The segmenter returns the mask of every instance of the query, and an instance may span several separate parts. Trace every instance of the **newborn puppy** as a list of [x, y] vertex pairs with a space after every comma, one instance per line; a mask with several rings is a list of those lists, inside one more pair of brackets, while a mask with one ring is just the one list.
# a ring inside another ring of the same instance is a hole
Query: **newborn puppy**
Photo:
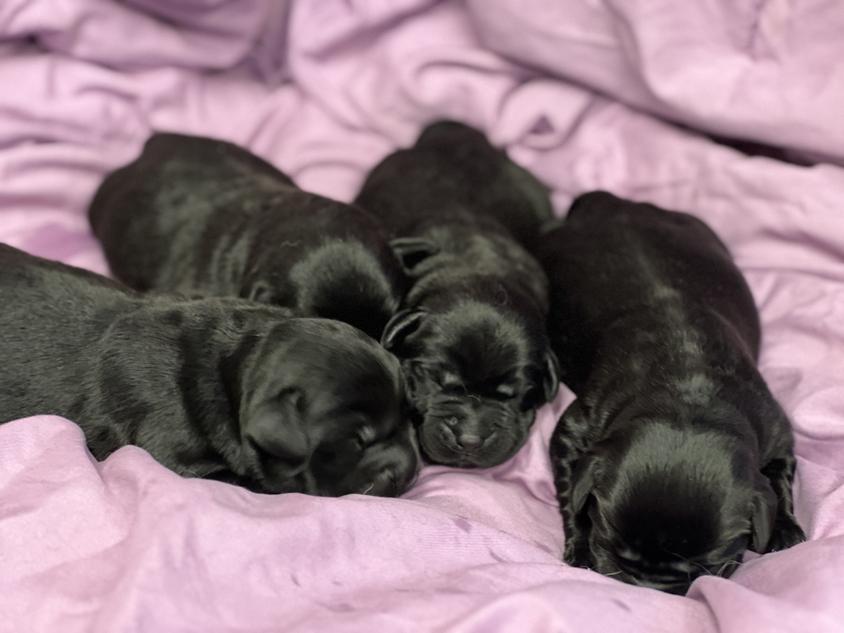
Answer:
[[107, 176], [92, 201], [89, 214], [92, 229], [103, 245], [106, 257], [114, 275], [135, 289], [186, 292], [220, 296], [236, 296], [292, 308], [296, 314], [336, 319], [352, 324], [377, 339], [398, 306], [404, 283], [400, 266], [390, 248], [383, 228], [364, 210], [300, 190], [285, 174], [251, 153], [226, 141], [158, 132], [148, 140], [139, 159]]
[[622, 200], [606, 192], [593, 192], [577, 198], [563, 223], [542, 236], [538, 253], [551, 283], [550, 337], [561, 364], [561, 377], [578, 398], [564, 413], [552, 438], [551, 456], [566, 535], [565, 561], [644, 586], [683, 594], [695, 577], [704, 574], [730, 575], [748, 547], [761, 553], [788, 547], [805, 539], [793, 515], [791, 486], [795, 468], [791, 425], [758, 371], [759, 321], [751, 292], [725, 246], [705, 224], [692, 216]]
[[6, 245], [0, 245], [0, 357], [0, 422], [37, 414], [58, 414], [80, 423], [94, 457], [101, 459], [126, 443], [142, 447], [165, 466], [180, 474], [223, 480], [265, 493], [298, 492], [334, 496], [349, 493], [399, 495], [412, 481], [418, 464], [411, 429], [402, 417], [403, 387], [398, 361], [371, 339], [348, 324], [320, 319], [290, 318], [287, 310], [236, 299], [185, 299], [163, 295], [146, 299], [110, 280], [88, 272], [31, 256]]
[[389, 323], [381, 342], [402, 359], [411, 404], [418, 419], [420, 445], [431, 462], [467, 467], [489, 467], [506, 461], [523, 445], [538, 407], [555, 396], [558, 386], [556, 362], [549, 348], [545, 328], [548, 286], [541, 268], [513, 236], [528, 240], [537, 234], [541, 222], [551, 216], [547, 193], [537, 181], [490, 145], [480, 132], [458, 123], [444, 122], [427, 127], [414, 147], [389, 155], [368, 176], [356, 201], [376, 215], [397, 239], [392, 242], [412, 282], [401, 311]]

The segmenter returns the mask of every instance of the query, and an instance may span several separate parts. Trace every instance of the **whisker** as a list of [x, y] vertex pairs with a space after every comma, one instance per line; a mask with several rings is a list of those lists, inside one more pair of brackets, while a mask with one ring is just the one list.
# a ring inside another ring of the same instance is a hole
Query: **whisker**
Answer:
[[[665, 551], [670, 554], [677, 557], [679, 560], [695, 567], [702, 571], [704, 575], [712, 575], [711, 571], [703, 565], [692, 560], [684, 557], [674, 552], [672, 552], [666, 549]], [[687, 572], [687, 576], [691, 579], [690, 572]]]
[[740, 561], [731, 560], [724, 563], [719, 569], [715, 575], [721, 576], [724, 571], [730, 566], [734, 566], [738, 567], [741, 563]]

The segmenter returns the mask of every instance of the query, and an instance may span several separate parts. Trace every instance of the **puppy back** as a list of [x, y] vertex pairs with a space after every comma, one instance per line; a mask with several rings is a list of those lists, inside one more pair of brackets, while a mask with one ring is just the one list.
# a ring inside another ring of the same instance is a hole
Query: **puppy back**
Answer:
[[547, 189], [530, 173], [512, 161], [504, 151], [493, 146], [479, 130], [455, 121], [440, 121], [426, 127], [413, 147], [399, 150], [385, 157], [369, 174], [356, 200], [365, 208], [378, 216], [396, 237], [417, 236], [421, 227], [437, 223], [459, 223], [464, 225], [496, 223], [500, 229], [524, 245], [532, 244], [539, 232], [540, 226], [552, 216], [552, 209]]
[[433, 123], [424, 129], [416, 144], [416, 148], [425, 148], [436, 155], [440, 170], [451, 173], [458, 186], [450, 194], [458, 193], [457, 200], [475, 213], [493, 218], [501, 224], [522, 244], [529, 244], [536, 238], [541, 226], [552, 217], [552, 207], [548, 190], [534, 175], [511, 160], [505, 151], [492, 145], [481, 131], [459, 122], [446, 120]]
[[424, 128], [416, 143], [417, 147], [430, 146], [442, 146], [446, 148], [452, 148], [458, 144], [464, 144], [475, 145], [484, 150], [494, 150], [486, 137], [478, 130], [461, 122], [450, 120], [441, 120], [430, 124]]
[[[635, 314], [642, 320], [649, 321], [650, 327], [681, 334], [684, 330], [706, 341], [724, 340], [744, 348], [755, 358], [759, 342], [758, 314], [748, 285], [724, 244], [704, 222], [690, 215], [621, 199], [606, 192], [592, 192], [576, 198], [565, 220], [543, 235], [536, 252], [549, 278], [552, 303], [550, 327], [554, 339], [570, 342], [562, 347], [575, 348], [585, 341], [596, 341], [606, 335], [608, 324]], [[559, 348], [558, 353], [565, 359], [569, 354]]]

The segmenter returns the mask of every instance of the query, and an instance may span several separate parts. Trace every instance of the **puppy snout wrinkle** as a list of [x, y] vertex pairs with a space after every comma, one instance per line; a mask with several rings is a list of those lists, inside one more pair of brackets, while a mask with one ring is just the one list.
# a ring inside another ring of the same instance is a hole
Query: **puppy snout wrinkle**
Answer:
[[478, 429], [472, 428], [472, 425], [467, 424], [465, 420], [459, 420], [459, 418], [453, 416], [443, 420], [440, 425], [440, 431], [443, 438], [450, 444], [458, 448], [470, 451], [478, 449], [484, 446], [490, 434], [484, 434]]
[[451, 425], [446, 422], [442, 422], [439, 427], [440, 436], [445, 440], [451, 443], [456, 443], [457, 437], [455, 432]]

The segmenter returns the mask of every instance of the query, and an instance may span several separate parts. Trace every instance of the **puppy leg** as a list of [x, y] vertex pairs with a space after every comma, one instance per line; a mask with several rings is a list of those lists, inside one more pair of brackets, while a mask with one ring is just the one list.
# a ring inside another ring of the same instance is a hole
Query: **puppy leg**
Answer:
[[583, 445], [587, 434], [588, 422], [579, 402], [575, 401], [567, 409], [560, 418], [551, 440], [550, 453], [558, 502], [563, 521], [565, 537], [564, 561], [575, 566], [588, 567], [591, 558], [588, 547], [589, 521], [578, 515], [578, 501], [575, 497], [574, 482], [574, 465], [585, 449]]
[[565, 524], [566, 538], [564, 556], [564, 561], [571, 566], [592, 569], [595, 565], [589, 541], [592, 526], [590, 516], [584, 511], [573, 513], [572, 520]]
[[805, 534], [797, 522], [793, 512], [793, 497], [792, 484], [796, 465], [796, 461], [793, 455], [789, 454], [770, 461], [761, 471], [769, 480], [778, 502], [775, 522], [767, 549], [768, 552], [786, 549], [806, 540]]

